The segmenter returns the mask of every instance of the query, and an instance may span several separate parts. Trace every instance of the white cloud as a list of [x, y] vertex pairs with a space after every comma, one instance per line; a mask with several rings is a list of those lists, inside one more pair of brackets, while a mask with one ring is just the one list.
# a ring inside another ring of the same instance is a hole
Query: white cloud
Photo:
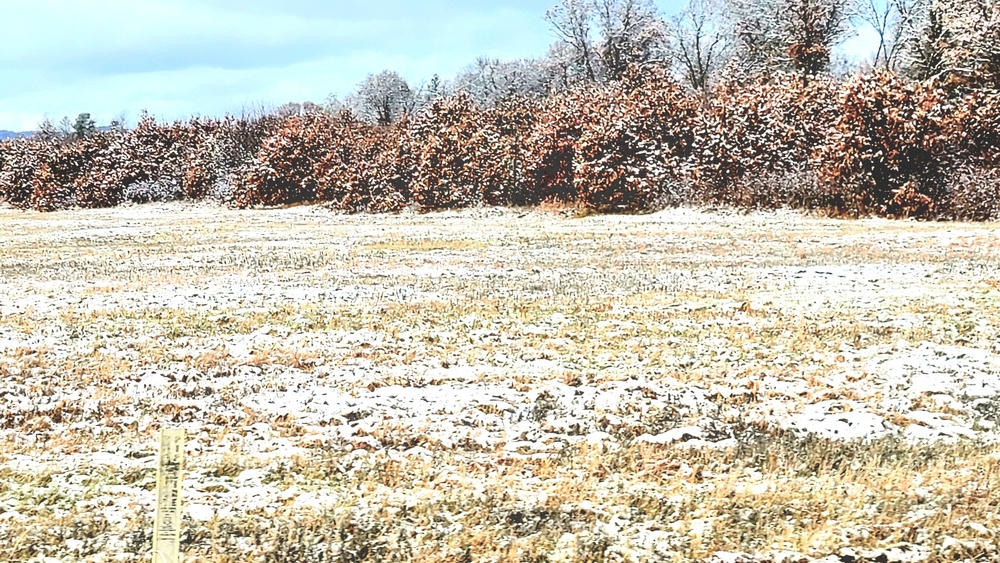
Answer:
[[102, 124], [123, 111], [134, 117], [144, 108], [165, 119], [183, 118], [194, 114], [215, 115], [262, 103], [279, 104], [288, 101], [322, 101], [329, 93], [346, 94], [369, 73], [392, 68], [416, 83], [436, 72], [448, 78], [478, 55], [516, 57], [543, 54], [550, 39], [542, 15], [549, 2], [524, 0], [519, 4], [540, 4], [536, 7], [509, 8], [439, 0], [347, 3], [312, 0], [287, 0], [281, 3], [261, 0], [151, 0], [126, 2], [118, 0], [36, 0], [6, 11], [3, 27], [5, 46], [0, 52], [0, 129], [31, 129], [47, 115], [55, 120], [87, 110]]
[[[368, 0], [361, 2], [314, 0], [36, 0], [6, 3], [0, 33], [4, 42], [0, 57], [0, 129], [31, 130], [46, 116], [58, 121], [61, 117], [89, 111], [99, 123], [106, 123], [123, 111], [134, 119], [145, 108], [164, 120], [239, 111], [248, 106], [277, 105], [289, 101], [323, 101], [329, 94], [346, 95], [369, 73], [391, 68], [415, 83], [437, 73], [448, 79], [480, 55], [514, 58], [543, 55], [553, 38], [542, 16], [558, 0], [510, 0], [502, 3], [485, 0]], [[849, 59], [864, 60], [874, 48], [871, 31], [863, 29], [842, 47]], [[685, 0], [661, 0], [656, 3], [666, 15], [676, 11]]]

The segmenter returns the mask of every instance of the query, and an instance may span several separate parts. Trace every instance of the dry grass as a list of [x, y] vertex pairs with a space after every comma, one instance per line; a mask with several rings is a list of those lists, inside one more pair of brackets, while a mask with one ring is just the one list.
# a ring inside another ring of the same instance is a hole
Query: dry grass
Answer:
[[[789, 550], [806, 558], [906, 543], [929, 547], [922, 561], [997, 558], [997, 522], [999, 390], [995, 397], [902, 387], [887, 379], [908, 358], [946, 354], [959, 382], [981, 373], [999, 376], [991, 358], [1000, 353], [1000, 235], [993, 225], [831, 220], [787, 214], [709, 214], [685, 210], [640, 217], [574, 217], [564, 209], [540, 212], [482, 210], [424, 215], [337, 216], [315, 207], [235, 212], [207, 207], [167, 205], [41, 215], [1, 209], [0, 270], [0, 560], [142, 560], [150, 547], [156, 433], [162, 425], [183, 425], [190, 433], [185, 546], [188, 561], [694, 561], [733, 551], [776, 561]], [[794, 430], [789, 420], [821, 405], [835, 421], [839, 413], [867, 413], [883, 421], [887, 432], [867, 441], [829, 439]], [[660, 444], [643, 439], [697, 426], [702, 439]], [[950, 423], [968, 436], [944, 438]]]

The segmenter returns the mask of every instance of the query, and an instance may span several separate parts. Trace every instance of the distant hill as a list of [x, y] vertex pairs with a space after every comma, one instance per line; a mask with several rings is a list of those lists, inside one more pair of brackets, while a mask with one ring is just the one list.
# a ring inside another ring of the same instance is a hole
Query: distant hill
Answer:
[[[33, 131], [25, 131], [17, 132], [6, 130], [0, 130], [0, 141], [2, 141], [20, 137], [31, 137], [36, 133]], [[102, 126], [97, 128], [98, 132], [99, 131], [105, 132], [110, 130], [110, 126]]]
[[5, 130], [0, 130], [0, 141], [6, 140], [18, 137], [27, 137], [32, 135], [32, 132], [16, 132]]

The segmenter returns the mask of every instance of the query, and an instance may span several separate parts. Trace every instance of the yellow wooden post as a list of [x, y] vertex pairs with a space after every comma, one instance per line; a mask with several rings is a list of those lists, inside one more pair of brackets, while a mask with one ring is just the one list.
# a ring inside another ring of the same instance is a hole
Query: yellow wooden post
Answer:
[[185, 432], [181, 428], [161, 430], [159, 461], [157, 480], [157, 502], [153, 538], [153, 563], [180, 563], [181, 501], [181, 490]]

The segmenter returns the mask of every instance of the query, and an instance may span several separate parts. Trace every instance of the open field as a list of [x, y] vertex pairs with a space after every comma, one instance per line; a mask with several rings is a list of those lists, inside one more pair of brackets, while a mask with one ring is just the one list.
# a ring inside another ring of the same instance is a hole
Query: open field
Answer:
[[486, 209], [426, 215], [338, 216], [318, 207], [249, 211], [171, 204], [39, 214], [0, 208], [0, 561], [142, 561], [151, 545], [157, 434], [162, 425], [182, 425], [189, 433], [184, 546], [188, 561], [691, 561], [885, 561], [1000, 560], [1000, 229], [997, 225], [828, 220], [787, 213], [742, 215], [679, 209], [646, 216], [570, 218], [554, 213]]

